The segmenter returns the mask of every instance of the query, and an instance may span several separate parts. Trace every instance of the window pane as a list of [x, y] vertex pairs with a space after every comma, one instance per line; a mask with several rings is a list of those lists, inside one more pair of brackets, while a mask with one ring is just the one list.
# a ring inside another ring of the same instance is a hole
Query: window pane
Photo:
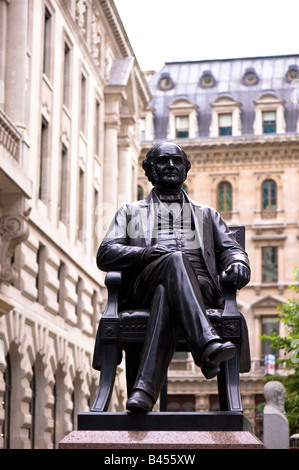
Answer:
[[187, 116], [177, 116], [176, 119], [176, 137], [179, 138], [185, 138], [189, 136], [189, 117]]
[[[274, 331], [278, 333], [279, 327], [279, 323], [276, 317], [267, 318], [265, 317], [263, 318], [262, 319], [262, 335], [265, 334], [270, 336], [272, 335], [272, 331]], [[268, 342], [262, 341], [262, 353], [263, 355], [272, 354], [276, 355], [277, 351], [270, 346], [272, 345]]]
[[232, 126], [232, 114], [220, 114], [219, 117], [219, 125], [222, 127]]
[[232, 114], [219, 114], [219, 135], [222, 136], [228, 135], [232, 135]]
[[276, 116], [276, 112], [274, 111], [266, 111], [264, 112], [263, 113], [263, 119], [264, 123], [266, 121], [275, 121]]
[[67, 192], [68, 186], [68, 154], [67, 149], [63, 144], [61, 154], [60, 182], [60, 186], [59, 205], [59, 220], [66, 224], [67, 222], [67, 210], [68, 190]]
[[232, 209], [232, 188], [230, 183], [228, 182], [224, 182], [219, 184], [218, 189], [218, 210], [221, 211], [231, 211]]
[[142, 142], [145, 140], [145, 120], [146, 119], [142, 118], [140, 120], [140, 138]]
[[69, 104], [69, 102], [70, 88], [69, 90], [70, 82], [70, 49], [67, 43], [65, 43], [64, 48], [64, 67], [63, 88], [63, 102], [68, 108]]
[[262, 247], [262, 282], [266, 283], [273, 282], [277, 282], [278, 278], [278, 248], [276, 247]]
[[51, 15], [48, 9], [46, 8], [45, 7], [44, 28], [44, 34], [43, 55], [43, 71], [49, 78], [50, 76], [50, 70], [51, 48]]
[[47, 203], [48, 195], [48, 173], [49, 167], [48, 169], [49, 163], [49, 150], [48, 146], [49, 136], [48, 124], [46, 120], [42, 118], [41, 135], [40, 163], [39, 186], [39, 197], [43, 202]]
[[276, 131], [276, 112], [274, 111], [270, 111], [268, 112], [263, 112], [263, 133], [275, 133]]
[[263, 183], [263, 209], [276, 209], [276, 183], [272, 180], [268, 180]]

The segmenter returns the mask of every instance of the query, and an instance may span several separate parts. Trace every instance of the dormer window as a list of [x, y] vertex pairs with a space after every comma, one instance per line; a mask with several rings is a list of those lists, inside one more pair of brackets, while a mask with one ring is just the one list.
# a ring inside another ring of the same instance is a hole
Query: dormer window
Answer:
[[254, 126], [254, 135], [268, 134], [279, 133], [284, 133], [286, 126], [284, 114], [284, 101], [277, 97], [274, 91], [268, 91], [263, 94], [259, 99], [254, 102], [256, 106]]
[[189, 100], [183, 97], [176, 100], [168, 107], [169, 111], [169, 119], [167, 137], [169, 139], [194, 138], [198, 136], [198, 130], [197, 105], [192, 104]]
[[212, 115], [210, 129], [210, 137], [227, 136], [236, 136], [241, 135], [241, 129], [240, 108], [241, 104], [233, 99], [229, 94], [225, 94], [216, 99], [211, 105], [212, 109]]

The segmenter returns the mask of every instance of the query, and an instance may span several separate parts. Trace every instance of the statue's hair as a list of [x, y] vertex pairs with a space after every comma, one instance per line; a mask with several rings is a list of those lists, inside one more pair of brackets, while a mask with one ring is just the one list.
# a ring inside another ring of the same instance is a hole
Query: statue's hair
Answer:
[[275, 392], [284, 391], [285, 389], [282, 383], [277, 381], [271, 381], [267, 383], [266, 384], [264, 388], [264, 394], [265, 398], [267, 401], [271, 399], [274, 396]]
[[155, 176], [155, 172], [153, 164], [155, 159], [158, 155], [158, 151], [160, 147], [164, 144], [171, 144], [175, 146], [179, 151], [182, 156], [184, 161], [185, 171], [185, 180], [187, 175], [187, 174], [191, 167], [191, 163], [182, 147], [172, 142], [161, 142], [156, 144], [150, 149], [146, 155], [146, 158], [142, 161], [142, 166], [145, 172], [145, 174], [150, 182], [154, 183]]

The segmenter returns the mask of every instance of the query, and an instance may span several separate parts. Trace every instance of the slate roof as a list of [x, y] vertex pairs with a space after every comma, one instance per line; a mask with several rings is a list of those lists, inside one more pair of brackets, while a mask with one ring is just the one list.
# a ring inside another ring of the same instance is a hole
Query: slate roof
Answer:
[[[299, 55], [261, 57], [185, 62], [171, 62], [165, 63], [164, 67], [150, 78], [149, 85], [152, 96], [152, 100], [150, 104], [154, 109], [155, 139], [166, 138], [168, 118], [168, 106], [178, 98], [183, 96], [198, 107], [199, 136], [208, 137], [211, 115], [211, 104], [222, 94], [229, 94], [236, 101], [241, 102], [242, 135], [252, 135], [255, 109], [254, 101], [266, 91], [272, 90], [277, 96], [285, 101], [286, 133], [295, 133], [298, 114], [298, 103], [293, 97], [295, 84], [298, 90], [297, 100], [299, 96], [299, 80], [295, 83], [287, 80], [286, 75], [290, 67], [299, 68]], [[200, 86], [200, 77], [208, 70], [213, 76], [216, 82], [213, 87], [208, 88]], [[244, 83], [243, 78], [245, 71], [254, 70], [258, 78], [257, 83], [250, 86]], [[168, 90], [161, 90], [159, 86], [160, 79], [165, 74], [171, 77], [174, 84], [173, 88]]]

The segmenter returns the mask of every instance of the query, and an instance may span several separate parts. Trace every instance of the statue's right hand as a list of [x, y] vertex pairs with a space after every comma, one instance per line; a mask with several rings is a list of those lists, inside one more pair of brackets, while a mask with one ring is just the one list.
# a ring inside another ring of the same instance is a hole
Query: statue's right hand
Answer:
[[168, 247], [158, 244], [157, 244], [145, 249], [143, 253], [143, 259], [145, 264], [148, 264], [160, 257], [171, 252], [171, 251]]

